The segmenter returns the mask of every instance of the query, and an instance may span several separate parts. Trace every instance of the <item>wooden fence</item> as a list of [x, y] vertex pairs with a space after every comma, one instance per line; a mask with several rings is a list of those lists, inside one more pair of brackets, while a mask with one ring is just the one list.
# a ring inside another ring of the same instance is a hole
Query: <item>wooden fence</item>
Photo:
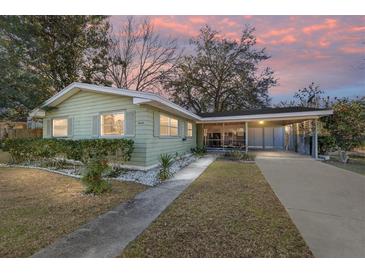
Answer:
[[34, 129], [30, 129], [26, 128], [24, 129], [8, 129], [7, 132], [7, 138], [13, 139], [20, 138], [29, 138], [42, 137], [43, 131], [44, 130], [40, 128]]

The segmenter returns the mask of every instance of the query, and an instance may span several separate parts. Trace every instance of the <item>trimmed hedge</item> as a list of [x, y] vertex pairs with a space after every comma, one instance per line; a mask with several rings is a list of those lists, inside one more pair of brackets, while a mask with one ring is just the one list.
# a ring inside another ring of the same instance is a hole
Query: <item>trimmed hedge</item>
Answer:
[[75, 140], [55, 139], [30, 138], [26, 139], [6, 139], [3, 150], [8, 151], [12, 158], [13, 162], [17, 163], [37, 161], [42, 161], [58, 157], [70, 160], [80, 161], [83, 163], [87, 163], [91, 159], [97, 157], [113, 157], [120, 161], [126, 162], [130, 160], [134, 147], [134, 141], [129, 139], [91, 139]]

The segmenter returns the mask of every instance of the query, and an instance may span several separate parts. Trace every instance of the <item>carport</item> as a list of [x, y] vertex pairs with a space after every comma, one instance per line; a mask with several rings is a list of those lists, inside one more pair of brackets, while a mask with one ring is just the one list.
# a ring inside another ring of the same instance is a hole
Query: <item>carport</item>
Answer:
[[323, 116], [331, 115], [333, 110], [301, 107], [290, 107], [286, 108], [269, 108], [254, 110], [227, 112], [203, 113], [199, 115], [203, 118], [198, 122], [197, 133], [197, 138], [198, 145], [204, 146], [213, 151], [220, 150], [238, 149], [247, 151], [250, 150], [284, 150], [297, 152], [301, 154], [311, 155], [316, 159], [318, 156], [318, 119]]

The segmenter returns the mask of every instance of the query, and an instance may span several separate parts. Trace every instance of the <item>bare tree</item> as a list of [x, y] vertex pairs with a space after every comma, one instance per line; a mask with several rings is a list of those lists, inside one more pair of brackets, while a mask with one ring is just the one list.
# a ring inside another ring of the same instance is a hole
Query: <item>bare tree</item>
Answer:
[[300, 89], [294, 94], [294, 98], [298, 100], [300, 105], [306, 107], [313, 107], [317, 108], [320, 107], [321, 101], [323, 100], [322, 95], [325, 91], [321, 90], [320, 86], [315, 84], [313, 81], [309, 86], [302, 89]]
[[161, 79], [166, 78], [166, 75], [170, 73], [176, 62], [179, 57], [177, 43], [176, 39], [161, 39], [159, 35], [154, 31], [154, 27], [147, 18], [140, 22], [136, 22], [133, 17], [128, 17], [125, 23], [118, 30], [111, 32], [110, 43], [109, 58], [110, 64], [108, 70], [108, 76], [115, 86], [121, 88], [125, 88], [137, 90], [151, 90], [158, 91], [160, 88]]
[[274, 107], [278, 108], [293, 107], [298, 105], [298, 102], [294, 100], [281, 100], [283, 101], [278, 102], [280, 103], [274, 104]]

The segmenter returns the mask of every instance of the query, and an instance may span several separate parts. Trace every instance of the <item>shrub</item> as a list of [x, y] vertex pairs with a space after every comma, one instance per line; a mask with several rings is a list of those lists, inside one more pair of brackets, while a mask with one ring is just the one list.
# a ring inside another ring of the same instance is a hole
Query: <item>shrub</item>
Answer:
[[130, 160], [134, 148], [134, 144], [133, 140], [125, 139], [101, 139], [79, 140], [51, 139], [46, 139], [37, 138], [33, 139], [10, 139], [6, 140], [4, 149], [10, 153], [13, 162], [17, 163], [30, 162], [34, 161], [38, 162], [42, 165], [52, 165], [61, 168], [68, 162], [64, 159], [80, 161], [85, 165], [85, 173], [82, 180], [86, 187], [86, 193], [91, 193], [98, 194], [102, 193], [110, 188], [110, 184], [106, 181], [102, 179], [102, 175], [107, 171], [108, 165], [108, 159], [114, 158], [116, 160], [125, 162]]
[[251, 155], [243, 151], [237, 150], [229, 150], [231, 151], [226, 151], [223, 156], [232, 160], [243, 161], [253, 161], [254, 159], [255, 158]]
[[12, 162], [18, 163], [20, 162], [24, 162], [27, 160], [28, 156], [28, 151], [26, 147], [23, 142], [23, 139], [16, 139], [10, 140], [12, 139], [6, 139], [3, 145], [3, 150], [9, 152]]
[[318, 145], [319, 153], [323, 155], [325, 155], [329, 153], [331, 151], [335, 149], [336, 149], [336, 141], [334, 137], [332, 136], [319, 136], [318, 139]]
[[120, 176], [121, 174], [125, 172], [125, 169], [119, 166], [112, 166], [108, 172], [107, 171], [106, 177], [116, 178]]
[[134, 148], [134, 144], [133, 140], [125, 139], [95, 139], [75, 140], [53, 139], [47, 139], [36, 138], [32, 139], [6, 139], [4, 149], [10, 153], [13, 162], [17, 163], [49, 160], [58, 157], [66, 159], [80, 161], [86, 164], [91, 159], [97, 157], [105, 157], [114, 158], [126, 162], [130, 160]]
[[202, 146], [202, 147], [197, 146], [196, 148], [192, 148], [191, 151], [195, 156], [204, 156], [207, 152], [206, 147]]
[[364, 106], [358, 101], [349, 101], [348, 99], [340, 100], [333, 105], [334, 114], [330, 116], [323, 117], [324, 124], [324, 128], [328, 131], [330, 135], [334, 137], [336, 144], [340, 151], [340, 159], [343, 163], [347, 163], [349, 159], [348, 152], [360, 145], [363, 140], [365, 131]]
[[160, 180], [163, 181], [171, 177], [172, 174], [171, 173], [170, 168], [173, 163], [173, 156], [168, 154], [161, 154], [160, 157], [160, 163], [161, 167], [158, 175]]
[[85, 173], [82, 178], [82, 181], [86, 187], [85, 193], [88, 194], [100, 194], [109, 190], [110, 190], [111, 186], [110, 183], [102, 178], [103, 173], [108, 169], [108, 164], [106, 160], [102, 158], [101, 158], [96, 157], [91, 159], [87, 162], [86, 167]]

